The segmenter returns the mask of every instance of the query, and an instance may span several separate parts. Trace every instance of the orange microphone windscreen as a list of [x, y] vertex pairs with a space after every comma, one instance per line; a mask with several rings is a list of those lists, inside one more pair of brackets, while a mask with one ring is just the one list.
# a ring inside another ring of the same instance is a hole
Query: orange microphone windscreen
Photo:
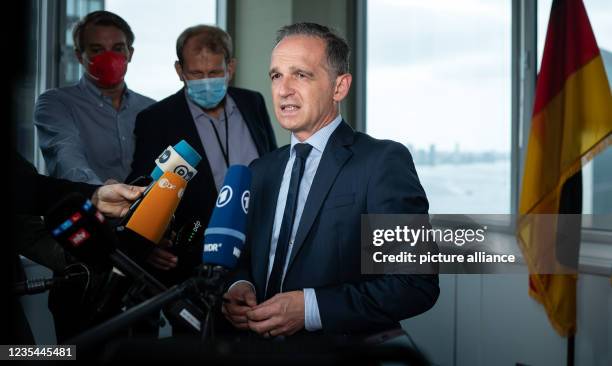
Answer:
[[145, 238], [156, 244], [159, 243], [169, 224], [173, 215], [179, 204], [187, 183], [185, 179], [172, 172], [165, 172], [158, 180], [143, 199], [139, 206], [127, 223], [126, 227]]

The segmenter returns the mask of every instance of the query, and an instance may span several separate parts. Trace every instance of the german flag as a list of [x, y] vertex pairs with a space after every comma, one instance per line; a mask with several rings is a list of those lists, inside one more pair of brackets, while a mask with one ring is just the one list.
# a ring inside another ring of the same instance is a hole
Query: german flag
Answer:
[[[550, 268], [562, 268], [553, 234], [563, 227], [558, 222], [552, 231], [537, 220], [537, 214], [551, 214], [564, 213], [562, 205], [563, 195], [570, 192], [563, 187], [580, 171], [581, 167], [612, 142], [612, 98], [602, 59], [582, 0], [554, 0], [551, 10], [540, 73], [538, 77], [519, 208], [518, 239], [531, 273], [529, 287], [530, 295], [543, 304], [554, 329], [563, 336], [573, 335], [576, 330], [576, 274], [564, 274]], [[581, 192], [574, 192], [574, 201], [581, 200]]]

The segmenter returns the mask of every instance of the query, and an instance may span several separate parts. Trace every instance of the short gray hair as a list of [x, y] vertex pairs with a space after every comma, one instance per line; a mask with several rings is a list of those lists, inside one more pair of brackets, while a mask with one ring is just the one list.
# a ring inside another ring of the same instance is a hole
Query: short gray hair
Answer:
[[207, 25], [197, 25], [185, 29], [179, 36], [176, 43], [176, 52], [179, 63], [182, 65], [184, 60], [183, 51], [184, 47], [188, 40], [195, 37], [198, 44], [199, 49], [206, 49], [216, 54], [223, 54], [226, 64], [230, 62], [233, 56], [232, 45], [232, 40], [228, 33], [218, 27]]
[[300, 35], [314, 37], [322, 39], [326, 45], [326, 53], [328, 64], [335, 77], [349, 72], [349, 61], [350, 49], [345, 39], [341, 37], [333, 30], [325, 26], [315, 23], [303, 22], [282, 27], [277, 32], [275, 46], [279, 44], [285, 37]]

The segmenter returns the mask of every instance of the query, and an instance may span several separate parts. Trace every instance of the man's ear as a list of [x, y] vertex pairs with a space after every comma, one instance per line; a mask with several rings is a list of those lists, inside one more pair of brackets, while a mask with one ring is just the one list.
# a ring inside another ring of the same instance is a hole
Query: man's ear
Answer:
[[236, 68], [236, 59], [234, 58], [232, 58], [227, 65], [228, 77], [228, 82], [232, 82], [231, 81], [233, 78]]
[[347, 96], [350, 89], [351, 84], [352, 80], [352, 76], [349, 72], [336, 77], [335, 88], [333, 98], [334, 102], [340, 102]]
[[85, 67], [86, 65], [84, 63], [82, 52], [81, 52], [77, 49], [74, 50], [74, 51], [76, 59], [77, 59], [79, 63]]
[[175, 66], [175, 70], [181, 82], [185, 81], [184, 80], [183, 76], [183, 72], [182, 67], [179, 61], [177, 60], [174, 65]]
[[128, 63], [131, 62], [132, 57], [134, 52], [134, 48], [132, 47], [128, 47], [129, 54], [128, 55], [127, 61]]

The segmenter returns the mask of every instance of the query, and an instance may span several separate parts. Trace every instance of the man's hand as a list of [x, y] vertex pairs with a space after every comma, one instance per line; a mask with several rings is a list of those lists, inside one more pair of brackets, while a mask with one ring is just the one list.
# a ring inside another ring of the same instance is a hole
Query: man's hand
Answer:
[[[164, 270], [169, 270], [177, 266], [178, 258], [174, 254], [164, 248], [172, 247], [172, 239], [167, 238], [163, 238], [160, 242], [152, 251], [147, 258], [147, 262], [157, 269]], [[173, 232], [173, 238], [177, 235]]]
[[255, 292], [252, 286], [248, 283], [242, 282], [244, 283], [239, 283], [231, 287], [229, 291], [223, 295], [224, 302], [222, 308], [222, 312], [230, 323], [235, 327], [239, 329], [245, 330], [249, 329], [248, 321], [246, 316], [247, 312], [257, 305]]
[[123, 217], [127, 213], [132, 202], [136, 200], [144, 191], [146, 187], [131, 186], [124, 184], [112, 184], [99, 187], [94, 193], [92, 197], [92, 201], [99, 211], [105, 215], [111, 217]]
[[250, 329], [266, 337], [283, 335], [284, 336], [291, 335], [304, 328], [305, 324], [305, 313], [304, 296], [303, 291], [290, 291], [292, 292], [280, 293], [247, 312], [248, 324]]

